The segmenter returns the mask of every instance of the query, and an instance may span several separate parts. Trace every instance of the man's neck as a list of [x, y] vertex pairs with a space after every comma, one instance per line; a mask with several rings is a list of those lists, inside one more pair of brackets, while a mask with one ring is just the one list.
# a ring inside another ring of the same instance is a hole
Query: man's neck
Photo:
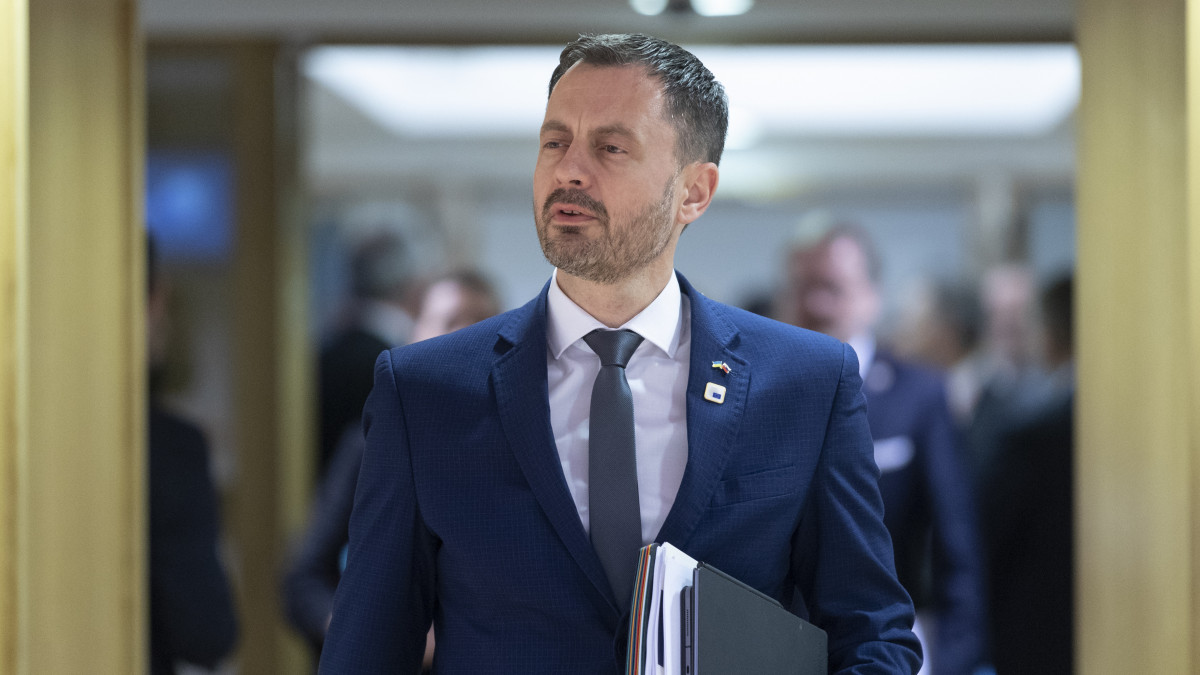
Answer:
[[669, 266], [661, 270], [648, 268], [637, 274], [613, 284], [602, 284], [578, 278], [559, 270], [556, 275], [558, 285], [565, 295], [592, 316], [610, 328], [620, 327], [650, 305], [666, 286], [673, 273], [673, 267]]

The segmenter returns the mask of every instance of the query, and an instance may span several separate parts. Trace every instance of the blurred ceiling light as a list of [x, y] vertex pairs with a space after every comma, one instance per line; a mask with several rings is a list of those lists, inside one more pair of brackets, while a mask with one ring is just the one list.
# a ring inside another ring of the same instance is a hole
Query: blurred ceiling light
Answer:
[[762, 141], [764, 134], [763, 126], [757, 116], [755, 111], [732, 103], [730, 107], [729, 124], [726, 135], [725, 150], [744, 150], [752, 148]]
[[648, 16], [656, 16], [663, 13], [668, 4], [668, 0], [629, 0], [629, 4], [634, 10], [640, 14]]
[[[743, 123], [738, 118], [745, 114], [758, 138], [815, 136], [968, 136], [1039, 135], [1058, 127], [1075, 109], [1079, 96], [1079, 58], [1070, 44], [1033, 45], [839, 46], [701, 46], [690, 48], [724, 84], [735, 107], [731, 114], [731, 128]], [[392, 47], [339, 46], [312, 49], [302, 64], [306, 76], [334, 92], [382, 126], [404, 137], [452, 138], [498, 136], [513, 137], [534, 135], [544, 115], [548, 78], [561, 47]]]
[[1073, 46], [1068, 44], [1031, 45], [847, 46], [766, 47], [696, 47], [693, 51], [725, 85], [731, 101], [754, 112], [767, 136], [827, 135], [900, 136], [1039, 135], [1056, 128], [1073, 113], [1079, 98], [1079, 58]]
[[746, 13], [753, 7], [754, 0], [691, 0], [691, 4], [694, 11], [701, 16], [711, 17], [734, 16]]
[[640, 14], [650, 16], [658, 16], [668, 9], [676, 13], [694, 13], [701, 16], [710, 17], [735, 16], [746, 13], [754, 5], [754, 0], [629, 0], [631, 7]]

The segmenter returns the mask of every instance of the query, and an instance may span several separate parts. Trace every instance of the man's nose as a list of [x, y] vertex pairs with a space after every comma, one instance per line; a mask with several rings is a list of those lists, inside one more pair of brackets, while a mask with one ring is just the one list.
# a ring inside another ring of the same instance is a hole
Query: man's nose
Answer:
[[562, 158], [556, 166], [555, 171], [556, 179], [560, 184], [582, 189], [590, 187], [592, 180], [592, 159], [585, 146], [578, 143], [572, 143], [566, 150]]

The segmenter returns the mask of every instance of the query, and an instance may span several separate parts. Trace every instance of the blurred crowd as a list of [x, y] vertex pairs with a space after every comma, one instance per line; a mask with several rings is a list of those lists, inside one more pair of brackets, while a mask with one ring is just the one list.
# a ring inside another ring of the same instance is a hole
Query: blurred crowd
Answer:
[[899, 578], [915, 600], [928, 673], [1073, 673], [1072, 475], [1074, 390], [1071, 273], [1040, 280], [1028, 267], [1013, 263], [999, 264], [970, 279], [919, 279], [894, 312], [898, 319], [888, 334], [878, 333], [884, 308], [880, 273], [885, 261], [865, 230], [853, 223], [827, 218], [802, 223], [789, 247], [785, 277], [769, 305], [757, 307], [779, 320], [829, 334], [852, 345], [858, 354], [885, 508], [885, 522], [892, 536]]

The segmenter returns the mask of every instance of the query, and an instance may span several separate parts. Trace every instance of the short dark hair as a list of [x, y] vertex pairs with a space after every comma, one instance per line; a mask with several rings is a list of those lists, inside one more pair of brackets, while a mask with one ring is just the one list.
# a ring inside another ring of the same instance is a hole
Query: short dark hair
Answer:
[[384, 300], [397, 298], [403, 294], [411, 280], [409, 251], [405, 240], [397, 233], [386, 231], [371, 235], [356, 243], [349, 256], [351, 291], [356, 298], [366, 300]]
[[678, 45], [643, 34], [611, 34], [607, 35], [581, 35], [562, 50], [559, 63], [549, 81], [549, 95], [566, 71], [579, 62], [599, 66], [643, 65], [650, 75], [662, 82], [669, 118], [677, 133], [676, 151], [679, 162], [703, 161], [719, 163], [723, 151], [728, 125], [728, 100], [723, 87], [698, 58]]
[[936, 314], [947, 324], [965, 351], [972, 351], [978, 346], [981, 336], [984, 319], [984, 315], [978, 284], [964, 280], [943, 279], [934, 280], [932, 288], [932, 297]]

